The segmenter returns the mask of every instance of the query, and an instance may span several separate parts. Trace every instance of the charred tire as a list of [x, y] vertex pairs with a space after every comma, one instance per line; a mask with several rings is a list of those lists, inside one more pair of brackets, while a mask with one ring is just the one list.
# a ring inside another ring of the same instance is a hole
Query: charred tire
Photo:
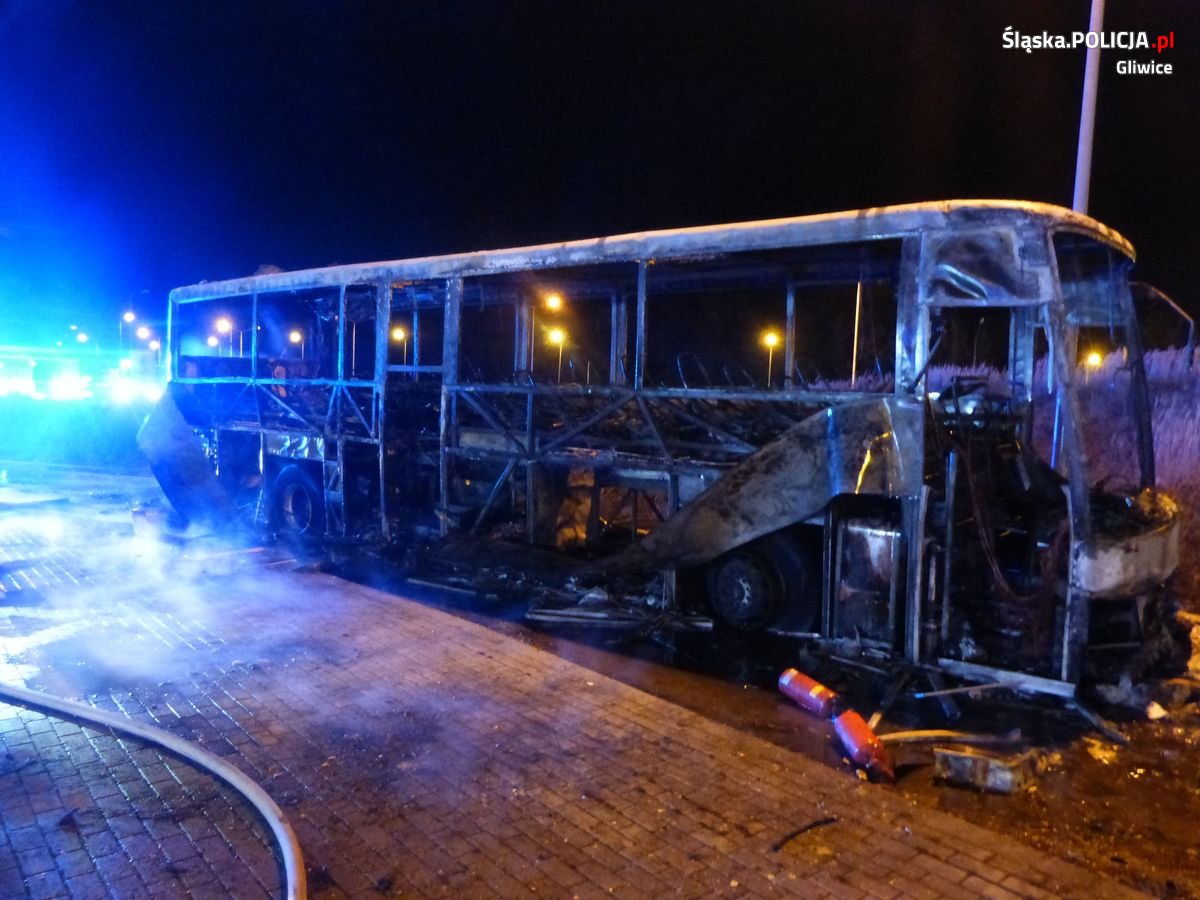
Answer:
[[271, 520], [273, 525], [282, 535], [296, 537], [320, 537], [325, 531], [325, 516], [323, 492], [308, 472], [295, 464], [284, 468], [276, 478], [272, 489]]
[[739, 634], [754, 634], [776, 624], [794, 631], [812, 631], [819, 611], [819, 596], [812, 562], [800, 543], [786, 534], [774, 534], [734, 549], [719, 557], [709, 565], [706, 575], [707, 592], [714, 616], [720, 626]]

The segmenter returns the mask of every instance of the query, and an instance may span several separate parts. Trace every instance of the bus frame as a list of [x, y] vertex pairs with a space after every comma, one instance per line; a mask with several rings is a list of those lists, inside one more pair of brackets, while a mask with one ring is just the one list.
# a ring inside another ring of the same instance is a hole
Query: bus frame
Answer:
[[[1088, 217], [1050, 205], [1012, 201], [947, 201], [728, 225], [642, 233], [540, 246], [266, 274], [175, 289], [168, 302], [170, 389], [142, 432], [142, 445], [170, 500], [189, 518], [236, 517], [279, 531], [312, 532], [331, 542], [435, 546], [451, 535], [560, 547], [563, 503], [587, 493], [571, 559], [593, 580], [629, 572], [658, 572], [661, 611], [697, 611], [690, 589], [705, 593], [712, 622], [740, 631], [772, 630], [821, 637], [976, 679], [1066, 695], [1115, 650], [1121, 672], [1148, 668], [1145, 648], [1168, 617], [1164, 586], [1178, 563], [1178, 520], [1170, 499], [1155, 489], [1149, 402], [1126, 275], [1134, 250], [1121, 235]], [[676, 357], [679, 386], [656, 384], [648, 374], [648, 311], [660, 294], [721, 289], [721, 284], [778, 290], [782, 313], [780, 376], [764, 386], [733, 376], [723, 386], [686, 375], [688, 353]], [[884, 272], [894, 286], [895, 334], [891, 377], [806, 384], [797, 333], [803, 290], [815, 284], [877, 281]], [[1092, 480], [1081, 410], [1080, 328], [1105, 324], [1120, 332], [1137, 483], [1101, 502]], [[562, 378], [562, 334], [557, 383], [535, 377], [542, 302], [551, 290], [608, 311], [607, 363]], [[999, 392], [963, 376], [935, 386], [946, 316], [961, 310], [1007, 316], [1008, 343]], [[512, 369], [501, 378], [471, 378], [462, 350], [464, 309], [510, 309]], [[1011, 474], [997, 475], [981, 505], [977, 474], [984, 453], [1000, 454], [1028, 493], [1008, 525], [987, 532], [988, 509], [1009, 505]], [[621, 496], [627, 547], [595, 540], [606, 497]], [[1028, 455], [1038, 403], [1052, 411], [1044, 463]], [[1026, 566], [1010, 578], [997, 545], [1021, 532]], [[800, 580], [809, 596], [799, 614], [782, 608]], [[1057, 531], [1034, 508], [1062, 502]], [[1064, 259], [1078, 267], [1080, 276], [1059, 275]], [[288, 330], [287, 316], [310, 323]]]

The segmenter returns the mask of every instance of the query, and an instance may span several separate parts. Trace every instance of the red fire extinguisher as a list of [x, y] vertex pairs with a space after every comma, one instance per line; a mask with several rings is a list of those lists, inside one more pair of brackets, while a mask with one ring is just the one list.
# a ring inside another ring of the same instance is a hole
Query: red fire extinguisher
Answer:
[[894, 763], [887, 749], [867, 723], [857, 712], [850, 710], [837, 716], [834, 720], [834, 729], [851, 761], [866, 770], [868, 774], [889, 781], [895, 781]]
[[779, 677], [778, 684], [780, 692], [791, 699], [808, 712], [823, 718], [830, 718], [836, 711], [839, 699], [837, 693], [794, 668], [788, 668]]

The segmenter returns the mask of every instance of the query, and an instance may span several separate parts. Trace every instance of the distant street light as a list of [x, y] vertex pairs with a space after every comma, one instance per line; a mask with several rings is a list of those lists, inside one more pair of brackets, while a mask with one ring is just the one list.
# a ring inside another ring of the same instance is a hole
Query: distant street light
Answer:
[[221, 316], [214, 323], [216, 329], [219, 334], [227, 337], [229, 352], [229, 357], [233, 356], [232, 342], [233, 338], [233, 324], [230, 318], [226, 316]]
[[768, 388], [770, 387], [772, 378], [773, 360], [773, 354], [775, 347], [780, 343], [780, 337], [778, 333], [774, 331], [766, 331], [762, 337], [762, 343], [768, 350], [768, 366], [767, 379], [766, 383]]
[[81, 343], [85, 343], [89, 340], [88, 335], [84, 332], [80, 331], [75, 335], [77, 342]]
[[288, 339], [293, 344], [299, 344], [300, 348], [300, 358], [304, 359], [304, 350], [305, 344], [304, 339], [304, 335], [299, 329], [294, 329], [289, 332]]
[[139, 339], [144, 341], [149, 339], [151, 335], [151, 331], [148, 326], [142, 325], [144, 326], [139, 326], [135, 333], [138, 338]]
[[[531, 305], [529, 323], [529, 367], [532, 374], [536, 343], [536, 305]], [[561, 294], [557, 292], [551, 292], [542, 296], [542, 302], [547, 310], [551, 312], [561, 312], [564, 306], [564, 300]]]
[[402, 342], [402, 365], [407, 365], [407, 331], [402, 327], [397, 326], [392, 329], [391, 334], [391, 339], [395, 342]]
[[206, 341], [208, 347], [213, 348], [217, 348], [219, 344], [219, 339], [214, 335], [209, 335]]
[[119, 351], [123, 351], [125, 344], [125, 326], [132, 323], [136, 320], [136, 316], [134, 312], [130, 310], [123, 313], [118, 322], [119, 334]]

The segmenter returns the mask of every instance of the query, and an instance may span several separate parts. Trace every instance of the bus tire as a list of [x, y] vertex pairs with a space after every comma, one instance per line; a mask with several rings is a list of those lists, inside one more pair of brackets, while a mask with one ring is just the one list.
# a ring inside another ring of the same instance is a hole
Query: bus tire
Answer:
[[709, 564], [706, 574], [707, 594], [717, 626], [739, 634], [758, 633], [773, 625], [785, 623], [790, 631], [811, 631], [815, 624], [819, 610], [819, 594], [812, 561], [799, 542], [788, 534], [776, 533], [756, 540], [727, 552]]
[[283, 535], [293, 537], [318, 537], [324, 534], [325, 526], [324, 493], [307, 471], [296, 465], [290, 465], [281, 470], [274, 482], [272, 492], [271, 515], [272, 525]]

